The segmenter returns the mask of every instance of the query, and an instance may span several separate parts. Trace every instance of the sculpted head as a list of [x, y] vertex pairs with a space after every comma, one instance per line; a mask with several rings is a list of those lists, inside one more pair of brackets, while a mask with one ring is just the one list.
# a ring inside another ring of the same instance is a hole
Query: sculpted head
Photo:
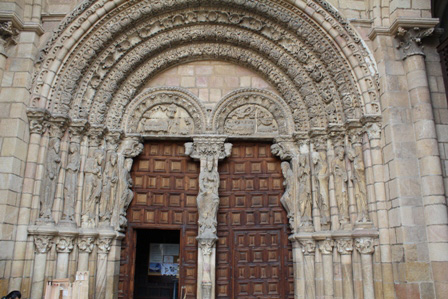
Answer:
[[317, 152], [313, 152], [312, 155], [312, 161], [315, 166], [319, 161], [320, 159], [320, 154]]
[[113, 152], [112, 152], [110, 156], [110, 161], [112, 165], [116, 165], [118, 157], [117, 153]]

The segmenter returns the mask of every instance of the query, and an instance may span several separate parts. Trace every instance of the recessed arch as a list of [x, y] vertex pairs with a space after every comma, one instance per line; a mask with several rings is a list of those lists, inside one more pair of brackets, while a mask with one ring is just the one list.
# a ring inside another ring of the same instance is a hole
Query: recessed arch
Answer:
[[[51, 39], [53, 45], [46, 48], [41, 71], [37, 78], [34, 93], [36, 106], [46, 107], [51, 111], [68, 113], [75, 118], [86, 114], [79, 99], [95, 98], [92, 108], [99, 110], [114, 110], [109, 105], [113, 98], [119, 97], [120, 78], [108, 80], [118, 73], [128, 75], [136, 69], [131, 66], [139, 64], [149, 57], [136, 58], [135, 51], [139, 45], [146, 42], [145, 51], [162, 51], [163, 47], [156, 48], [164, 38], [170, 46], [176, 46], [175, 37], [182, 38], [182, 26], [205, 26], [204, 34], [197, 34], [197, 41], [215, 41], [219, 44], [246, 43], [245, 47], [261, 52], [264, 60], [287, 65], [284, 73], [292, 81], [301, 96], [293, 95], [295, 99], [302, 98], [306, 106], [308, 122], [313, 122], [306, 130], [312, 127], [324, 127], [335, 122], [339, 125], [351, 119], [359, 119], [364, 115], [379, 114], [374, 65], [368, 52], [354, 32], [325, 2], [318, 4], [311, 2], [306, 4], [299, 1], [294, 5], [281, 1], [241, 1], [237, 0], [217, 1], [180, 0], [169, 2], [128, 1], [124, 3], [103, 6], [99, 2], [90, 7], [86, 4], [70, 18], [74, 23], [62, 26], [58, 36]], [[240, 34], [230, 35], [223, 34], [226, 30], [246, 33], [249, 39]], [[130, 67], [124, 72], [119, 66], [121, 61]], [[108, 92], [96, 91], [95, 87], [102, 88]], [[101, 115], [94, 123], [102, 123]], [[73, 37], [67, 38], [67, 31], [72, 33]], [[128, 28], [127, 34], [118, 34]], [[284, 98], [292, 97], [289, 92]], [[331, 89], [321, 89], [326, 85]], [[268, 45], [275, 44], [277, 49]]]

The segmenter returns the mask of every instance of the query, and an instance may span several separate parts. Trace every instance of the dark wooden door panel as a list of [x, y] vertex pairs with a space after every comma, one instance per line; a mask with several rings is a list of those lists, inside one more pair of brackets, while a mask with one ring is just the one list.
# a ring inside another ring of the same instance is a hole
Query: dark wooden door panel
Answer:
[[283, 191], [283, 178], [280, 166], [280, 161], [271, 154], [269, 144], [234, 144], [232, 155], [220, 164], [220, 205], [218, 213], [217, 278], [217, 298], [293, 298], [292, 250], [288, 238], [289, 233], [286, 213], [280, 202]]
[[179, 271], [179, 285], [185, 287], [188, 293], [187, 298], [191, 299], [196, 298], [197, 260], [197, 243], [196, 238], [198, 230], [197, 224], [198, 216], [196, 201], [198, 189], [199, 165], [184, 154], [184, 144], [179, 142], [158, 142], [146, 143], [142, 154], [135, 159], [132, 171], [132, 176], [134, 183], [134, 198], [127, 212], [128, 226], [125, 238], [122, 243], [121, 261], [119, 289], [119, 298], [133, 298], [133, 262], [135, 258], [135, 229], [176, 229], [180, 230], [181, 265]]

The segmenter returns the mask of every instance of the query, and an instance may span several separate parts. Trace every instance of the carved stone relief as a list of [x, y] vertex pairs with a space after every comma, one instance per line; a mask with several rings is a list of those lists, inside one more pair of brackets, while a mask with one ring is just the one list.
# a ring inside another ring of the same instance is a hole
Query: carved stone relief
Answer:
[[331, 174], [333, 175], [336, 201], [338, 207], [339, 215], [339, 220], [341, 224], [349, 223], [348, 198], [348, 191], [347, 187], [348, 177], [346, 165], [345, 155], [345, 151], [343, 147], [336, 147], [335, 152], [335, 156], [331, 163]]
[[134, 99], [127, 110], [124, 116], [125, 123], [123, 129], [128, 133], [137, 133], [148, 136], [163, 135], [187, 136], [195, 133], [199, 133], [205, 129], [205, 110], [199, 100], [192, 94], [186, 90], [179, 88], [173, 88], [167, 87], [163, 88], [148, 89]]
[[93, 153], [87, 160], [84, 172], [85, 172], [84, 187], [84, 197], [82, 217], [82, 223], [83, 227], [88, 228], [95, 227], [96, 224], [97, 206], [100, 200], [102, 192], [103, 184], [102, 178], [103, 174], [102, 164], [104, 159], [104, 151], [101, 149], [96, 149]]
[[292, 119], [286, 104], [277, 96], [271, 92], [254, 89], [245, 89], [235, 91], [224, 98], [218, 103], [213, 113], [212, 120], [213, 127], [220, 133], [243, 136], [274, 136], [290, 134], [292, 125]]

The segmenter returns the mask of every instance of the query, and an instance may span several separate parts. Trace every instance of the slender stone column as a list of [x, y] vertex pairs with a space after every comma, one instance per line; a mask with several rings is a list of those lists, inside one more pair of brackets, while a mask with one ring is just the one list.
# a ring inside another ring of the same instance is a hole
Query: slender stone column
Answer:
[[96, 277], [96, 284], [95, 299], [104, 299], [106, 295], [107, 270], [108, 259], [108, 255], [111, 248], [111, 243], [114, 237], [110, 236], [100, 236], [97, 241], [98, 251], [98, 257]]
[[219, 204], [219, 197], [218, 192], [219, 184], [218, 161], [227, 157], [231, 154], [232, 145], [229, 143], [224, 143], [226, 137], [208, 136], [194, 138], [194, 143], [185, 143], [185, 153], [195, 159], [200, 160], [199, 193], [197, 199], [199, 218], [198, 222], [199, 226], [199, 231], [197, 239], [199, 244], [198, 255], [198, 277], [197, 298], [202, 299], [215, 299], [215, 294], [216, 240], [218, 239], [216, 233], [217, 219], [217, 215]]
[[341, 262], [343, 285], [343, 293], [344, 299], [350, 299], [354, 298], [352, 267], [352, 261], [353, 241], [351, 237], [344, 237], [336, 239], [337, 249], [341, 256]]
[[418, 27], [406, 28], [399, 27], [397, 34], [403, 54], [404, 65], [407, 79], [410, 100], [412, 107], [412, 118], [414, 127], [421, 180], [421, 189], [428, 239], [429, 259], [431, 263], [437, 298], [446, 297], [445, 291], [448, 285], [448, 279], [442, 270], [448, 266], [448, 259], [446, 255], [442, 256], [439, 252], [448, 252], [448, 219], [440, 156], [429, 87], [426, 70], [425, 57], [422, 46], [422, 40], [433, 33], [433, 28], [422, 30]]
[[294, 299], [301, 299], [305, 298], [305, 289], [304, 266], [303, 255], [300, 244], [299, 240], [295, 238], [295, 235], [293, 235], [288, 238], [292, 242], [293, 252], [293, 259], [294, 281]]
[[22, 193], [20, 203], [21, 201], [16, 237], [16, 241], [14, 249], [14, 259], [12, 263], [12, 277], [10, 281], [10, 290], [21, 289], [22, 278], [27, 247], [33, 246], [28, 242], [28, 229], [31, 219], [32, 202], [33, 198], [35, 178], [37, 173], [41, 139], [46, 127], [44, 124], [44, 120], [49, 116], [46, 111], [39, 109], [29, 109], [27, 114], [30, 124], [30, 141], [28, 147], [28, 152], [26, 162]]
[[50, 250], [53, 244], [54, 234], [49, 235], [39, 234], [34, 236], [35, 252], [33, 274], [30, 298], [42, 298], [44, 289], [45, 274], [47, 259], [47, 254]]
[[318, 242], [319, 249], [322, 255], [323, 270], [324, 288], [324, 298], [333, 298], [334, 294], [333, 277], [333, 256], [332, 258], [333, 251], [334, 241], [328, 238]]
[[374, 299], [375, 297], [373, 278], [373, 263], [372, 256], [374, 252], [374, 242], [372, 238], [366, 237], [364, 238], [359, 238], [355, 239], [355, 247], [361, 255], [363, 285], [364, 299]]
[[379, 236], [379, 252], [381, 259], [382, 284], [386, 294], [390, 294], [394, 292], [391, 249], [390, 240], [388, 211], [385, 185], [383, 155], [381, 145], [381, 124], [377, 123], [371, 123], [366, 125], [366, 130], [370, 144], [370, 150], [373, 173], [374, 186], [376, 202], [378, 224]]
[[68, 274], [69, 256], [72, 251], [74, 247], [73, 242], [75, 235], [71, 234], [65, 234], [59, 236], [56, 245], [56, 250], [58, 254], [57, 257], [57, 261], [56, 278], [68, 278]]
[[300, 243], [302, 248], [303, 256], [304, 254], [304, 263], [305, 285], [305, 298], [315, 298], [316, 294], [315, 279], [315, 256], [316, 242], [312, 239], [300, 239]]

